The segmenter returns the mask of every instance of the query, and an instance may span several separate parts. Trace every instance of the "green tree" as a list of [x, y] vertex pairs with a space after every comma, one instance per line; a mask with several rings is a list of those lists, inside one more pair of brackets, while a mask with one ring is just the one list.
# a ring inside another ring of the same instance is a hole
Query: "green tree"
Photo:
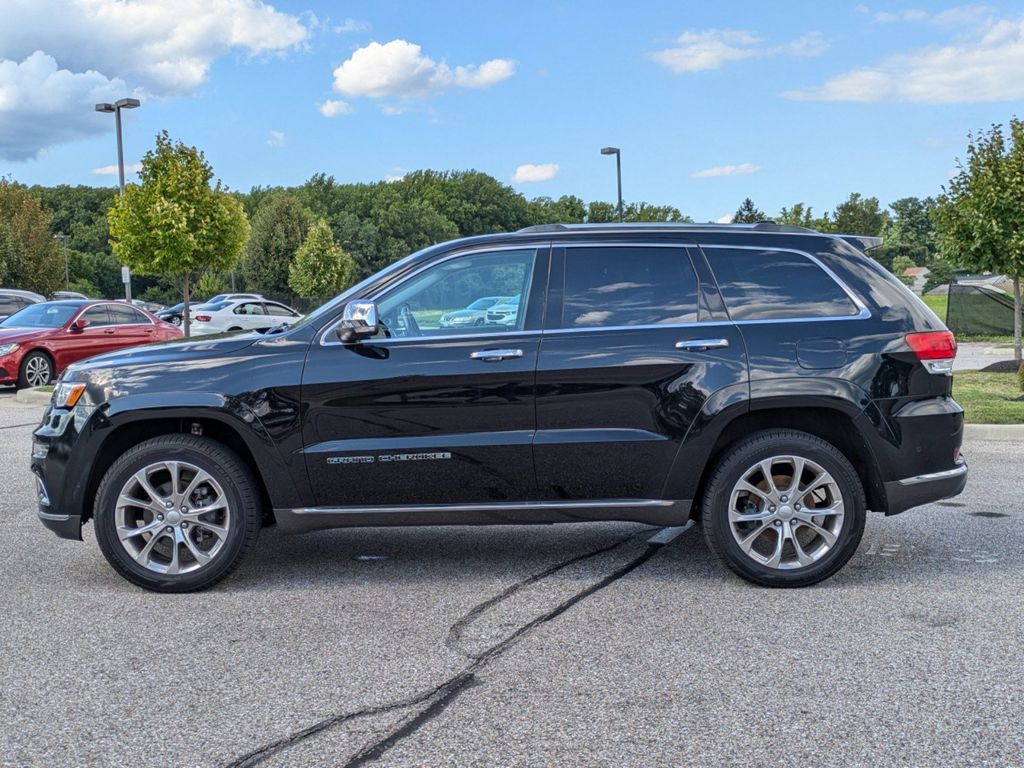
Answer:
[[185, 306], [183, 313], [185, 335], [189, 335], [190, 286], [195, 277], [209, 270], [228, 271], [235, 265], [249, 236], [250, 228], [241, 203], [227, 192], [218, 180], [212, 188], [213, 170], [201, 152], [180, 142], [172, 142], [165, 130], [156, 137], [156, 147], [145, 154], [140, 172], [141, 184], [131, 184], [110, 210], [108, 218], [114, 253], [139, 275], [173, 275], [181, 287]]
[[937, 287], [950, 284], [956, 282], [954, 266], [943, 260], [935, 259], [928, 265], [929, 271], [922, 292], [927, 293]]
[[807, 206], [802, 202], [797, 202], [790, 208], [783, 207], [776, 221], [781, 224], [814, 228], [815, 224], [811, 206]]
[[1013, 117], [1009, 124], [1009, 140], [1000, 125], [994, 125], [986, 132], [969, 135], [966, 162], [958, 163], [958, 171], [937, 201], [933, 216], [941, 255], [950, 262], [976, 272], [1004, 273], [1013, 280], [1014, 306], [1014, 351], [1016, 360], [1021, 363], [1021, 278], [1024, 274], [1024, 121]]
[[831, 226], [833, 231], [840, 233], [854, 235], [881, 236], [888, 221], [888, 215], [882, 210], [877, 197], [864, 198], [860, 193], [852, 193], [846, 201], [838, 205], [831, 218]]
[[767, 220], [768, 218], [764, 212], [757, 208], [751, 198], [747, 197], [743, 201], [733, 217], [733, 222], [738, 223], [755, 223]]
[[240, 265], [240, 271], [248, 290], [271, 294], [287, 294], [289, 290], [289, 268], [299, 248], [305, 240], [309, 226], [309, 214], [294, 195], [282, 193], [271, 196], [259, 209], [252, 220], [252, 232]]
[[888, 206], [892, 212], [889, 224], [884, 234], [887, 242], [896, 245], [906, 246], [922, 254], [921, 260], [914, 260], [920, 266], [925, 265], [936, 253], [935, 229], [931, 217], [931, 213], [935, 206], [935, 200], [930, 197], [926, 198], [906, 197], [895, 201]]
[[229, 287], [222, 274], [217, 272], [207, 271], [200, 278], [196, 286], [196, 291], [199, 296], [207, 299], [218, 294], [227, 292]]
[[354, 261], [334, 241], [331, 229], [326, 220], [321, 218], [312, 225], [306, 240], [299, 249], [294, 262], [290, 268], [289, 285], [299, 296], [308, 297], [333, 296], [349, 285], [355, 269]]
[[0, 282], [19, 288], [34, 291], [46, 295], [64, 286], [64, 263], [51, 229], [51, 216], [41, 205], [39, 201], [26, 187], [0, 178]]
[[585, 205], [581, 199], [575, 196], [565, 195], [556, 200], [549, 197], [537, 197], [528, 202], [528, 223], [531, 225], [557, 223], [583, 223], [585, 219], [587, 210]]
[[892, 273], [902, 282], [909, 287], [913, 285], [915, 281], [914, 277], [907, 275], [906, 270], [915, 267], [915, 262], [906, 256], [898, 255], [892, 260]]

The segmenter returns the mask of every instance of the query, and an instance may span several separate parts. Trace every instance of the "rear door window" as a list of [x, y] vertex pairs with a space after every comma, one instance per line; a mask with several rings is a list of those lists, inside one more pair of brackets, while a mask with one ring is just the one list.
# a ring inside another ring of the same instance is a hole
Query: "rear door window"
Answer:
[[564, 328], [592, 328], [692, 323], [697, 321], [697, 279], [688, 255], [683, 247], [596, 246], [565, 249], [565, 287], [562, 324]]
[[126, 305], [116, 305], [109, 307], [114, 323], [119, 325], [138, 324], [150, 324], [151, 322], [148, 317], [133, 307]]
[[860, 310], [843, 288], [819, 265], [806, 256], [793, 252], [758, 249], [705, 248], [705, 252], [732, 320], [738, 321], [800, 319], [856, 316]]

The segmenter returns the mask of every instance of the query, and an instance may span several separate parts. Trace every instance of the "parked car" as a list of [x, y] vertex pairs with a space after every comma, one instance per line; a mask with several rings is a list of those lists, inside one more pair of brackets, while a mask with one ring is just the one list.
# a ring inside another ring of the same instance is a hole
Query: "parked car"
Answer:
[[190, 303], [190, 315], [194, 315], [199, 306], [221, 303], [227, 301], [233, 301], [247, 299], [252, 300], [261, 301], [265, 298], [261, 294], [251, 293], [223, 293], [214, 296], [205, 301], [194, 301]]
[[[863, 250], [879, 241], [777, 225], [619, 225], [541, 226], [432, 246], [383, 269], [287, 329], [110, 353], [68, 367], [34, 436], [32, 461], [42, 523], [61, 536], [79, 540], [83, 523], [92, 520], [100, 549], [119, 574], [148, 589], [175, 592], [206, 588], [230, 573], [267, 523], [288, 531], [357, 525], [539, 523], [623, 520], [669, 527], [699, 519], [709, 546], [733, 571], [759, 585], [793, 587], [815, 583], [837, 572], [858, 548], [868, 509], [890, 515], [960, 493], [968, 477], [962, 453], [963, 411], [951, 395], [955, 340], [937, 316]], [[424, 329], [417, 320], [465, 285], [481, 284], [488, 295], [521, 295], [516, 324]]]
[[75, 291], [66, 290], [64, 291], [54, 291], [51, 295], [51, 300], [80, 299], [85, 300], [89, 300], [89, 297], [82, 293]]
[[183, 319], [184, 303], [182, 302], [170, 307], [167, 307], [155, 313], [158, 318], [173, 325], [178, 326], [182, 325]]
[[[150, 313], [155, 313], [164, 309], [164, 305], [154, 302], [137, 299], [132, 299], [130, 303], [134, 306], [142, 309]], [[127, 299], [117, 299], [116, 301], [123, 303], [129, 303]]]
[[521, 297], [517, 295], [507, 300], [506, 302], [492, 306], [486, 313], [486, 323], [507, 326], [516, 326], [518, 322], [520, 301]]
[[265, 331], [278, 326], [292, 324], [302, 317], [300, 313], [280, 303], [259, 299], [227, 299], [200, 305], [192, 316], [190, 327], [191, 335], [197, 336], [240, 331]]
[[0, 322], [23, 308], [32, 304], [38, 303], [47, 300], [42, 295], [29, 291], [14, 289], [0, 288]]
[[14, 384], [18, 387], [42, 386], [51, 382], [69, 365], [79, 360], [106, 352], [153, 342], [180, 339], [183, 335], [181, 331], [140, 309], [121, 303], [106, 301], [63, 300], [32, 304], [0, 322], [0, 384]]
[[439, 320], [439, 326], [446, 328], [473, 325], [483, 325], [486, 321], [486, 310], [496, 305], [508, 302], [511, 297], [481, 297], [469, 304], [466, 308], [444, 313]]

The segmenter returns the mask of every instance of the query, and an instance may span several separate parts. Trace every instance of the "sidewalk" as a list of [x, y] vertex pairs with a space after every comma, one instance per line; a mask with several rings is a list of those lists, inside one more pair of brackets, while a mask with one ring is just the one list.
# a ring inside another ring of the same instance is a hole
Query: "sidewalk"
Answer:
[[1013, 344], [998, 344], [987, 342], [964, 342], [958, 344], [957, 353], [953, 367], [953, 371], [970, 370], [979, 370], [995, 362], [1013, 359]]

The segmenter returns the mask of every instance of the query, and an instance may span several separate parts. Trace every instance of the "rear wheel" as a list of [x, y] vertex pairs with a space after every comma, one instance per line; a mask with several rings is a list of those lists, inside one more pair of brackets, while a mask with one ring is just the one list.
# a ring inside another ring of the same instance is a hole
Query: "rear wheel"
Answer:
[[854, 468], [842, 453], [824, 440], [802, 432], [781, 430], [757, 433], [737, 444], [718, 462], [707, 485], [702, 509], [704, 534], [712, 551], [740, 576], [755, 583], [772, 587], [795, 587], [813, 584], [835, 574], [855, 552], [863, 532], [866, 514], [864, 492]]
[[97, 494], [95, 514], [96, 538], [108, 562], [125, 578], [149, 590], [164, 592], [186, 592], [208, 588], [229, 574], [257, 539], [261, 520], [259, 499], [251, 472], [238, 456], [221, 444], [205, 438], [183, 435], [165, 435], [140, 443], [118, 459], [104, 477]]
[[53, 378], [53, 363], [45, 353], [38, 351], [33, 351], [26, 355], [22, 361], [17, 384], [18, 388], [36, 387], [50, 384]]

